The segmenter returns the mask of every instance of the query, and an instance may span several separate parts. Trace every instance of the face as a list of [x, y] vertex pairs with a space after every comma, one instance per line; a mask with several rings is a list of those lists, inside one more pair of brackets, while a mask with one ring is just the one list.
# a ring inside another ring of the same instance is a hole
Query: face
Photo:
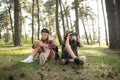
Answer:
[[41, 33], [41, 38], [42, 40], [46, 40], [48, 38], [49, 34], [44, 32]]
[[71, 33], [70, 33], [69, 38], [71, 41], [73, 37]]

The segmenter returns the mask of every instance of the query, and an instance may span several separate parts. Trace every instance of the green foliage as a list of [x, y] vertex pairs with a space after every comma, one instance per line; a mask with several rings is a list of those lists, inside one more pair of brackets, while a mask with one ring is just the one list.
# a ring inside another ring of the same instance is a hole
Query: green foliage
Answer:
[[60, 45], [56, 34], [53, 38], [53, 40], [54, 40], [56, 45]]
[[31, 38], [27, 35], [22, 35], [22, 41], [23, 45], [26, 44], [31, 44]]
[[50, 15], [54, 13], [55, 13], [55, 0], [48, 0], [44, 5], [45, 9], [45, 13], [46, 12]]
[[1, 30], [7, 26], [8, 26], [9, 19], [7, 18], [9, 18], [7, 12], [8, 11], [1, 11], [0, 14], [0, 30]]

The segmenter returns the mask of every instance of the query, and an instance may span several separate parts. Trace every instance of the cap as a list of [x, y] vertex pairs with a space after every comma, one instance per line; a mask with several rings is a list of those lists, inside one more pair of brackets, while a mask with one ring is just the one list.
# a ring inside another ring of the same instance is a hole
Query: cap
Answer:
[[41, 34], [42, 32], [50, 34], [50, 31], [47, 29], [45, 28], [41, 30]]
[[67, 37], [68, 34], [72, 32], [73, 31], [67, 30], [66, 29], [64, 36], [65, 37]]

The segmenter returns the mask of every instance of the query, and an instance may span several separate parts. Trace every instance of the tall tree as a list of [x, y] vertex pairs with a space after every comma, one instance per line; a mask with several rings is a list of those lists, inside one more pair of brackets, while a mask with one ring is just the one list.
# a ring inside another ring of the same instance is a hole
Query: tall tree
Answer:
[[65, 28], [65, 22], [64, 18], [63, 9], [61, 4], [62, 4], [61, 0], [59, 0], [59, 3], [61, 11], [61, 15], [63, 28], [63, 29], [64, 34], [66, 29]]
[[14, 0], [14, 28], [15, 32], [14, 37], [15, 38], [14, 41], [14, 46], [21, 46], [22, 45], [21, 38], [21, 33], [20, 30], [21, 32], [20, 27], [21, 27], [20, 24], [20, 19], [21, 21], [20, 16], [20, 1], [18, 0]]
[[39, 41], [40, 33], [40, 25], [39, 14], [40, 10], [39, 5], [39, 0], [36, 0], [37, 8], [37, 15], [38, 27], [38, 39]]
[[114, 49], [120, 49], [119, 44], [120, 37], [119, 36], [119, 29], [120, 31], [119, 26], [119, 16], [118, 18], [119, 14], [118, 13], [119, 9], [116, 8], [119, 8], [115, 1], [113, 0], [108, 0], [110, 1], [106, 0], [105, 0], [106, 4], [106, 8], [108, 21], [108, 25], [109, 29], [108, 27], [109, 33], [109, 48]]
[[75, 24], [77, 33], [79, 34], [79, 23], [78, 12], [79, 4], [78, 0], [74, 0], [75, 4], [75, 15], [76, 19]]
[[93, 43], [91, 34], [89, 22], [88, 21], [88, 17], [86, 17], [86, 20], [88, 27], [89, 39], [91, 43]]
[[8, 9], [9, 17], [10, 21], [9, 19], [10, 23], [10, 24], [12, 32], [12, 37], [14, 43], [14, 29], [12, 17], [11, 12], [13, 0], [7, 0], [9, 1], [6, 0], [7, 5]]
[[83, 26], [86, 38], [87, 44], [90, 44], [88, 37], [87, 31], [85, 26], [84, 19], [82, 17], [81, 19]]
[[117, 21], [117, 36], [118, 34], [117, 39], [118, 40], [117, 49], [119, 49], [120, 51], [120, 43], [119, 45], [120, 41], [120, 0], [115, 0], [116, 9], [115, 7], [117, 14], [116, 13]]
[[59, 27], [58, 14], [58, 9], [59, 5], [58, 7], [59, 0], [56, 0], [56, 29], [58, 38], [60, 45], [62, 44], [62, 40], [59, 29], [61, 29]]
[[34, 41], [34, 5], [35, 1], [33, 0], [31, 1], [33, 1], [32, 6], [32, 45]]
[[68, 15], [70, 15], [69, 12], [68, 6], [64, 6], [67, 4], [64, 5], [62, 1], [61, 3], [63, 7], [64, 14], [66, 19], [66, 22], [67, 26], [66, 26], [68, 30], [70, 30], [69, 25], [68, 19]]
[[[89, 24], [90, 21], [88, 20], [93, 20], [94, 16], [94, 14], [91, 10], [91, 7], [86, 5], [80, 5], [79, 10], [79, 14], [80, 12], [79, 17], [81, 20], [83, 25], [86, 38], [87, 42], [87, 44], [90, 44], [90, 39], [92, 43], [92, 38], [90, 30], [90, 24], [89, 26], [90, 22]], [[88, 24], [87, 26], [85, 23], [85, 22]], [[88, 34], [89, 31], [89, 36]], [[87, 29], [87, 30], [86, 31], [86, 29]], [[87, 33], [87, 31], [88, 31], [88, 32]]]

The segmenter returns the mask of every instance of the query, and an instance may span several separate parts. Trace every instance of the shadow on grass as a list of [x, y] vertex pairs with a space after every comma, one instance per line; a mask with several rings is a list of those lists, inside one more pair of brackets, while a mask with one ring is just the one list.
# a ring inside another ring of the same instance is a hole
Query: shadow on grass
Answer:
[[[30, 74], [31, 73], [32, 73], [37, 70], [39, 69], [38, 60], [35, 60], [34, 62], [30, 64], [24, 63], [19, 62], [19, 61], [6, 65], [4, 65], [4, 66], [0, 68], [0, 80], [3, 78], [5, 79], [3, 80], [22, 80], [20, 79], [25, 78], [25, 80], [30, 80], [31, 79]], [[9, 79], [12, 78], [14, 79]]]

